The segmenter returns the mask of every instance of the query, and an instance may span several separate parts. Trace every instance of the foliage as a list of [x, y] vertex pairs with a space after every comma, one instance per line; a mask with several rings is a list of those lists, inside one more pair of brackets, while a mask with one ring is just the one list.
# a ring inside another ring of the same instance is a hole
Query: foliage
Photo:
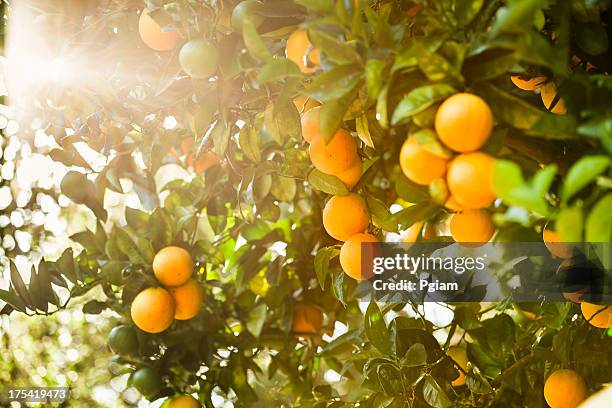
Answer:
[[[256, 4], [238, 24], [229, 24], [235, 1], [148, 1], [149, 14], [166, 30], [177, 30], [182, 39], [204, 37], [220, 54], [215, 80], [191, 78], [181, 72], [176, 50], [158, 54], [141, 44], [137, 28], [142, 2], [89, 1], [71, 11], [66, 29], [88, 51], [87, 58], [107, 61], [96, 70], [98, 81], [46, 96], [55, 100], [42, 111], [59, 146], [53, 157], [74, 169], [62, 183], [62, 193], [91, 210], [98, 226], [71, 236], [84, 250], [78, 254], [69, 249], [57, 260], [40, 262], [28, 285], [13, 271], [11, 289], [0, 294], [9, 305], [3, 311], [50, 313], [65, 306], [54, 293], [57, 287], [69, 288], [73, 298], [99, 286], [106, 298], [85, 303], [83, 311], [93, 315], [110, 308], [130, 323], [129, 304], [140, 290], [156, 284], [150, 265], [156, 252], [169, 244], [188, 248], [196, 261], [196, 275], [205, 293], [203, 310], [192, 320], [178, 321], [161, 334], [138, 333], [139, 353], [115, 358], [130, 370], [149, 365], [161, 374], [165, 387], [155, 398], [193, 391], [210, 407], [212, 392], [222, 393], [240, 406], [313, 406], [420, 407], [477, 406], [482, 407], [545, 406], [542, 391], [546, 375], [562, 365], [579, 371], [591, 391], [612, 378], [606, 332], [589, 326], [575, 304], [510, 305], [454, 304], [449, 324], [434, 321], [416, 304], [369, 304], [363, 314], [359, 307], [358, 285], [338, 267], [338, 244], [324, 232], [321, 221], [326, 195], [347, 192], [335, 177], [313, 170], [300, 131], [300, 113], [292, 101], [302, 94], [321, 101], [321, 135], [327, 139], [341, 126], [360, 138], [359, 152], [366, 170], [353, 190], [367, 199], [376, 235], [404, 230], [420, 220], [443, 226], [449, 214], [426, 189], [407, 180], [398, 166], [399, 151], [408, 134], [421, 130], [416, 117], [453, 93], [466, 90], [487, 100], [495, 118], [495, 131], [483, 150], [497, 157], [493, 182], [499, 199], [493, 208], [500, 241], [539, 241], [545, 224], [554, 225], [564, 241], [610, 242], [610, 155], [612, 151], [608, 32], [609, 12], [605, 1], [572, 0], [476, 1], [266, 1]], [[544, 76], [555, 83], [568, 112], [564, 116], [547, 112], [536, 93], [518, 90], [509, 75]], [[288, 34], [303, 26], [320, 56], [320, 69], [308, 75], [283, 55]], [[313, 303], [325, 313], [324, 332], [304, 338], [292, 334], [293, 305], [297, 302]], [[470, 362], [466, 387], [452, 388], [449, 383], [459, 375], [445, 349], [459, 340], [466, 343]], [[125, 208], [124, 223], [110, 218], [103, 201], [108, 192], [137, 194], [141, 208]], [[197, 175], [188, 160], [210, 150], [223, 161]], [[90, 165], [73, 146], [81, 141], [108, 159], [103, 169]], [[341, 382], [324, 381], [328, 369], [341, 374]], [[182, 140], [192, 139], [191, 151], [180, 155]], [[329, 340], [336, 327], [346, 326], [346, 332]], [[43, 16], [51, 14], [53, 6], [42, 4]], [[540, 316], [530, 321], [523, 310]], [[391, 213], [393, 203], [403, 208]]]

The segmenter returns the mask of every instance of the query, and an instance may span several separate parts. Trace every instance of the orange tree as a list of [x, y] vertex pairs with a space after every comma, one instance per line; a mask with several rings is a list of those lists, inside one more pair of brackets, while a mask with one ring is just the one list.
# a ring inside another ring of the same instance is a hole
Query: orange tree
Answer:
[[[8, 304], [1, 312], [50, 313], [64, 306], [55, 291], [64, 286], [73, 298], [100, 286], [106, 297], [85, 304], [86, 314], [112, 308], [125, 322], [110, 333], [109, 344], [132, 384], [150, 400], [196, 393], [203, 405], [212, 406], [211, 393], [220, 393], [239, 406], [260, 406], [483, 407], [573, 407], [612, 378], [607, 330], [612, 324], [606, 305], [563, 303], [481, 305], [477, 303], [449, 304], [453, 321], [440, 327], [416, 303], [370, 304], [364, 312], [359, 309], [360, 243], [384, 241], [390, 233], [405, 232], [404, 240], [543, 241], [561, 253], [557, 242], [610, 242], [612, 227], [610, 160], [612, 132], [608, 1], [584, 0], [276, 1], [122, 1], [99, 0], [64, 9], [72, 39], [99, 61], [94, 82], [54, 93], [42, 112], [60, 147], [50, 153], [71, 168], [61, 183], [62, 194], [92, 210], [98, 226], [71, 237], [84, 248], [79, 254], [67, 249], [59, 259], [40, 262], [27, 286], [11, 264], [12, 287], [0, 295]], [[125, 208], [125, 221], [109, 220], [103, 200], [108, 191], [139, 196], [140, 208]], [[74, 145], [81, 141], [108, 158], [103, 168], [89, 166]], [[190, 175], [162, 184], [158, 176], [168, 166], [187, 167]], [[340, 382], [328, 382], [323, 375], [330, 369], [341, 375]], [[43, 17], [57, 11], [45, 2], [37, 7]], [[168, 401], [167, 405], [198, 404], [185, 397]], [[340, 322], [348, 329], [329, 340]], [[609, 253], [601, 258], [609, 270]]]

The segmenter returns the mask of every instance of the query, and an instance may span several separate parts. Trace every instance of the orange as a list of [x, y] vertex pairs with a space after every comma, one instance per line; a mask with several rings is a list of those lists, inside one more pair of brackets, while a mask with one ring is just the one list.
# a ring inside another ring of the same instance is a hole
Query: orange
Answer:
[[177, 396], [172, 398], [166, 408], [201, 408], [202, 405], [194, 398], [190, 395], [183, 395]]
[[410, 180], [417, 184], [426, 185], [438, 178], [444, 177], [447, 166], [447, 160], [431, 153], [420, 145], [415, 135], [411, 135], [405, 141], [400, 151], [399, 162], [404, 175]]
[[447, 351], [447, 355], [452, 358], [456, 366], [461, 368], [463, 370], [459, 370], [459, 377], [452, 381], [451, 385], [455, 387], [464, 385], [466, 382], [466, 376], [463, 371], [467, 372], [468, 359], [467, 352], [465, 348], [458, 346], [451, 346]]
[[193, 279], [189, 279], [186, 283], [180, 286], [167, 288], [174, 300], [175, 306], [175, 311], [174, 318], [178, 320], [188, 320], [194, 317], [198, 313], [202, 306], [203, 302], [203, 297], [202, 290], [197, 281]]
[[150, 287], [140, 292], [133, 300], [130, 311], [132, 320], [137, 327], [146, 332], [151, 333], [160, 333], [167, 329], [172, 323], [174, 319], [175, 307], [174, 300], [168, 291], [160, 287]]
[[314, 334], [322, 332], [323, 322], [323, 315], [321, 310], [316, 305], [301, 302], [294, 305], [293, 312], [293, 316], [292, 331], [297, 334]]
[[450, 221], [450, 229], [452, 237], [456, 242], [480, 244], [488, 242], [495, 232], [495, 227], [488, 211], [481, 209], [472, 209], [453, 214]]
[[492, 180], [493, 176], [494, 161], [493, 157], [485, 153], [479, 152], [461, 154], [452, 160], [448, 169], [447, 178], [447, 185], [451, 195], [458, 204], [466, 208], [479, 208], [488, 207], [495, 199]]
[[[316, 69], [319, 64], [319, 57], [317, 49], [313, 49], [306, 30], [304, 29], [297, 29], [288, 38], [286, 46], [286, 57], [296, 63], [302, 72], [306, 73], [310, 73], [316, 70]], [[305, 63], [306, 56], [308, 53], [308, 67]]]
[[141, 38], [145, 44], [154, 50], [161, 51], [167, 51], [172, 49], [176, 46], [178, 38], [177, 32], [173, 31], [163, 31], [154, 19], [149, 16], [147, 9], [143, 9], [139, 19], [139, 31]]
[[[204, 172], [210, 168], [216, 165], [221, 161], [219, 157], [211, 151], [207, 151], [209, 152], [204, 152], [200, 154], [195, 162], [194, 168], [195, 174], [200, 174]], [[188, 164], [192, 166], [193, 160], [192, 156], [188, 160]]]
[[584, 302], [581, 305], [581, 310], [585, 319], [589, 322], [592, 326], [600, 328], [608, 328], [612, 327], [612, 306], [608, 305], [601, 305]]
[[569, 369], [561, 369], [552, 373], [545, 382], [544, 389], [545, 400], [551, 408], [576, 408], [586, 397], [586, 384], [580, 375], [574, 371]]
[[320, 106], [311, 109], [304, 113], [301, 119], [302, 136], [306, 142], [310, 143], [316, 137], [320, 135]]
[[354, 193], [350, 193], [346, 195], [334, 195], [326, 204], [323, 211], [323, 221], [324, 227], [328, 234], [339, 241], [345, 241], [355, 234], [364, 232], [368, 226], [369, 222], [369, 212], [365, 200], [360, 196]]
[[348, 169], [358, 158], [357, 149], [357, 145], [354, 139], [349, 132], [343, 129], [339, 129], [332, 137], [326, 145], [322, 137], [315, 137], [311, 142], [309, 150], [310, 157], [313, 164], [317, 169], [325, 173], [336, 175]]
[[413, 224], [402, 233], [402, 242], [407, 243], [412, 243], [416, 242], [423, 227], [424, 223], [423, 221], [418, 221]]
[[311, 98], [306, 95], [300, 95], [293, 100], [294, 105], [300, 114], [304, 113], [315, 107], [320, 106], [319, 102]]
[[418, 4], [411, 6], [407, 11], [406, 13], [409, 18], [412, 18], [416, 16], [423, 8], [423, 6], [419, 4]]
[[573, 257], [573, 250], [572, 246], [561, 241], [558, 233], [552, 230], [544, 229], [543, 232], [543, 241], [549, 252], [554, 256], [563, 259], [569, 259]]
[[179, 286], [185, 283], [192, 275], [194, 267], [192, 258], [189, 252], [182, 248], [175, 246], [169, 246], [162, 249], [155, 255], [152, 266], [156, 279], [165, 286]]
[[545, 107], [553, 113], [562, 115], [566, 113], [566, 108], [563, 99], [560, 98], [552, 109], [550, 109], [551, 105], [557, 94], [557, 86], [553, 83], [549, 83], [540, 87], [540, 95]]
[[[373, 259], [374, 248], [372, 246], [362, 247], [362, 243], [372, 243], [379, 242], [375, 236], [367, 233], [358, 233], [351, 237], [342, 245], [339, 258], [341, 266], [345, 273], [352, 278], [358, 280], [367, 280], [373, 276], [373, 270], [368, 270], [362, 273], [362, 258], [369, 259]], [[362, 249], [366, 250], [362, 257]]]
[[458, 93], [446, 99], [439, 107], [435, 119], [435, 129], [442, 142], [451, 149], [458, 152], [469, 152], [477, 150], [486, 143], [491, 133], [493, 126], [493, 115], [489, 106], [483, 99], [476, 95], [468, 93]]
[[349, 190], [350, 190], [358, 183], [362, 174], [362, 163], [358, 158], [349, 168], [335, 175], [344, 183]]
[[529, 91], [533, 91], [537, 89], [545, 82], [547, 78], [542, 76], [530, 77], [515, 75], [511, 76], [511, 80], [515, 86], [522, 90]]
[[444, 207], [452, 211], [458, 211], [465, 210], [466, 208], [459, 204], [456, 200], [451, 194], [444, 203]]

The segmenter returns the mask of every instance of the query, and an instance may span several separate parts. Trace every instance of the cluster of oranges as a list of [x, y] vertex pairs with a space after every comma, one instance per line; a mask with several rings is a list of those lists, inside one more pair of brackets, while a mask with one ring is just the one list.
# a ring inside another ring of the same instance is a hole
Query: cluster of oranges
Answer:
[[150, 333], [159, 333], [165, 331], [175, 320], [188, 320], [196, 316], [203, 304], [203, 296], [201, 288], [197, 281], [192, 278], [194, 267], [193, 260], [189, 252], [182, 248], [174, 246], [169, 246], [162, 249], [155, 255], [152, 266], [155, 277], [164, 287], [150, 287], [137, 294], [132, 303], [130, 312], [134, 324], [143, 331]]
[[488, 241], [496, 231], [490, 215], [486, 209], [496, 198], [493, 188], [493, 178], [494, 158], [488, 154], [479, 150], [489, 139], [493, 126], [493, 115], [487, 103], [479, 96], [469, 93], [458, 93], [446, 99], [438, 108], [434, 118], [435, 132], [439, 141], [457, 154], [452, 159], [443, 149], [428, 149], [425, 143], [421, 143], [417, 135], [410, 135], [401, 148], [399, 161], [402, 171], [408, 179], [417, 184], [443, 186], [437, 189], [446, 193], [442, 199], [449, 210], [455, 211], [450, 222], [450, 231], [455, 241], [465, 243], [483, 243]]

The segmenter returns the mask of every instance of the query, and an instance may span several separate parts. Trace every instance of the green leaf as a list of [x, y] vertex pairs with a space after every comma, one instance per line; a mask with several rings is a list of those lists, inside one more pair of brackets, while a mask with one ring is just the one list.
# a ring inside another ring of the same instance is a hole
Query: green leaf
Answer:
[[352, 64], [347, 65], [341, 65], [317, 75], [310, 85], [306, 89], [306, 93], [318, 101], [325, 102], [340, 98], [354, 89], [361, 81], [363, 77], [363, 70]]
[[368, 339], [379, 352], [384, 355], [390, 355], [392, 350], [390, 332], [387, 327], [382, 314], [376, 302], [371, 301], [366, 312], [364, 319], [364, 326], [366, 335]]
[[455, 2], [455, 16], [457, 20], [461, 23], [461, 25], [465, 26], [471, 23], [473, 19], [479, 12], [483, 6], [484, 0], [462, 1], [460, 0]]
[[325, 287], [326, 278], [329, 272], [329, 262], [335, 257], [339, 255], [339, 249], [332, 247], [325, 247], [319, 249], [316, 254], [314, 260], [314, 266], [315, 272], [320, 286], [324, 291]]
[[108, 307], [106, 303], [100, 302], [96, 300], [92, 300], [83, 305], [82, 309], [83, 313], [88, 314], [99, 314], [105, 309]]
[[125, 210], [125, 216], [127, 224], [136, 231], [147, 231], [149, 224], [149, 218], [150, 218], [149, 214], [143, 211], [134, 208], [126, 207]]
[[214, 152], [218, 157], [223, 157], [227, 148], [230, 136], [230, 128], [225, 122], [220, 120], [216, 124], [212, 132], [212, 136], [214, 148]]
[[293, 200], [297, 191], [296, 181], [292, 178], [276, 174], [273, 174], [273, 179], [271, 189], [271, 194], [280, 201], [288, 202]]
[[403, 230], [409, 227], [418, 221], [426, 220], [437, 214], [441, 209], [439, 205], [429, 200], [423, 201], [404, 209], [392, 215], [393, 222], [399, 224], [399, 229]]
[[479, 92], [488, 103], [494, 113], [495, 117], [518, 129], [530, 129], [543, 117], [545, 113], [539, 109], [531, 105], [521, 98], [515, 96], [492, 85], [486, 84], [479, 89]]
[[432, 129], [421, 129], [414, 133], [418, 144], [430, 153], [436, 156], [448, 159], [452, 158], [453, 153], [441, 143], [436, 134]]
[[585, 238], [586, 242], [608, 242], [612, 241], [612, 193], [609, 193], [599, 200], [593, 207], [587, 218], [585, 227], [586, 231]]
[[397, 222], [392, 215], [387, 205], [377, 198], [373, 196], [368, 196], [366, 199], [372, 220], [372, 222], [375, 226], [391, 232], [398, 232]]
[[585, 187], [594, 180], [608, 168], [611, 162], [609, 157], [601, 155], [599, 156], [587, 156], [580, 159], [572, 166], [568, 172], [563, 185], [562, 194], [561, 193], [563, 202], [567, 202], [574, 195]]
[[308, 181], [312, 187], [318, 190], [328, 194], [335, 195], [343, 195], [348, 193], [349, 191], [342, 181], [336, 176], [327, 174], [322, 172], [317, 169], [313, 169], [308, 176]]
[[409, 367], [415, 367], [425, 365], [427, 361], [427, 351], [423, 344], [419, 343], [415, 343], [409, 348], [401, 360], [402, 365]]
[[255, 25], [251, 19], [245, 18], [243, 21], [242, 31], [243, 39], [245, 45], [251, 54], [257, 58], [262, 61], [266, 61], [272, 58], [272, 55], [257, 32]]
[[[520, 166], [513, 162], [504, 160], [496, 160], [494, 165], [493, 182], [495, 193], [508, 204], [520, 206], [538, 213], [542, 215], [546, 215], [550, 212], [545, 198], [545, 194], [542, 194], [524, 181]], [[538, 189], [542, 189], [547, 183], [551, 173], [548, 169], [545, 174], [538, 179]]]
[[427, 85], [414, 89], [404, 96], [393, 112], [392, 119], [392, 124], [395, 125], [415, 114], [423, 111], [437, 102], [446, 98], [456, 92], [452, 86], [445, 84], [435, 84], [433, 85]]
[[246, 324], [247, 330], [256, 337], [259, 337], [263, 328], [265, 321], [267, 308], [266, 304], [261, 304], [250, 310], [247, 323]]
[[320, 108], [320, 134], [324, 141], [327, 143], [341, 126], [343, 122], [344, 115], [348, 109], [348, 97], [342, 97], [344, 98], [335, 99], [322, 104]]
[[376, 99], [382, 90], [384, 85], [384, 72], [386, 68], [385, 62], [380, 60], [371, 59], [366, 62], [365, 70], [366, 80], [366, 86], [368, 97], [372, 100], [376, 100]]
[[257, 75], [256, 81], [260, 84], [271, 82], [293, 76], [302, 76], [298, 67], [293, 61], [286, 58], [276, 58], [276, 57], [269, 60], [259, 71]]
[[411, 181], [405, 177], [402, 172], [396, 179], [395, 184], [395, 189], [399, 197], [406, 201], [410, 203], [417, 203], [428, 199], [429, 197], [428, 193], [423, 187], [416, 184]]
[[367, 116], [364, 114], [355, 119], [356, 130], [359, 138], [369, 147], [373, 149], [375, 148], [374, 145], [371, 134], [369, 130], [369, 126]]
[[19, 298], [15, 292], [10, 290], [8, 291], [0, 289], [0, 299], [8, 304], [16, 310], [22, 312], [26, 312], [26, 306], [22, 299]]
[[479, 370], [474, 370], [469, 372], [466, 376], [466, 384], [469, 390], [473, 393], [483, 395], [492, 393], [493, 389], [485, 377], [481, 374]]
[[435, 380], [432, 376], [427, 376], [424, 381], [423, 390], [423, 396], [426, 402], [431, 406], [435, 408], [443, 408], [450, 407], [452, 404], [445, 392]]
[[247, 158], [253, 162], [257, 163], [261, 161], [261, 150], [259, 146], [259, 140], [258, 133], [252, 126], [244, 125], [239, 134], [239, 138], [240, 148]]
[[14, 263], [10, 261], [10, 272], [11, 284], [14, 289], [16, 293], [27, 306], [30, 307], [34, 306], [33, 300], [21, 276]]
[[355, 64], [362, 65], [361, 55], [346, 41], [338, 39], [324, 32], [316, 30], [310, 30], [308, 35], [313, 44], [331, 61], [339, 65], [344, 64]]
[[561, 242], [569, 242], [573, 243], [582, 242], [582, 237], [583, 219], [582, 210], [578, 207], [571, 207], [562, 210], [559, 214], [555, 223], [555, 228], [559, 235]]

